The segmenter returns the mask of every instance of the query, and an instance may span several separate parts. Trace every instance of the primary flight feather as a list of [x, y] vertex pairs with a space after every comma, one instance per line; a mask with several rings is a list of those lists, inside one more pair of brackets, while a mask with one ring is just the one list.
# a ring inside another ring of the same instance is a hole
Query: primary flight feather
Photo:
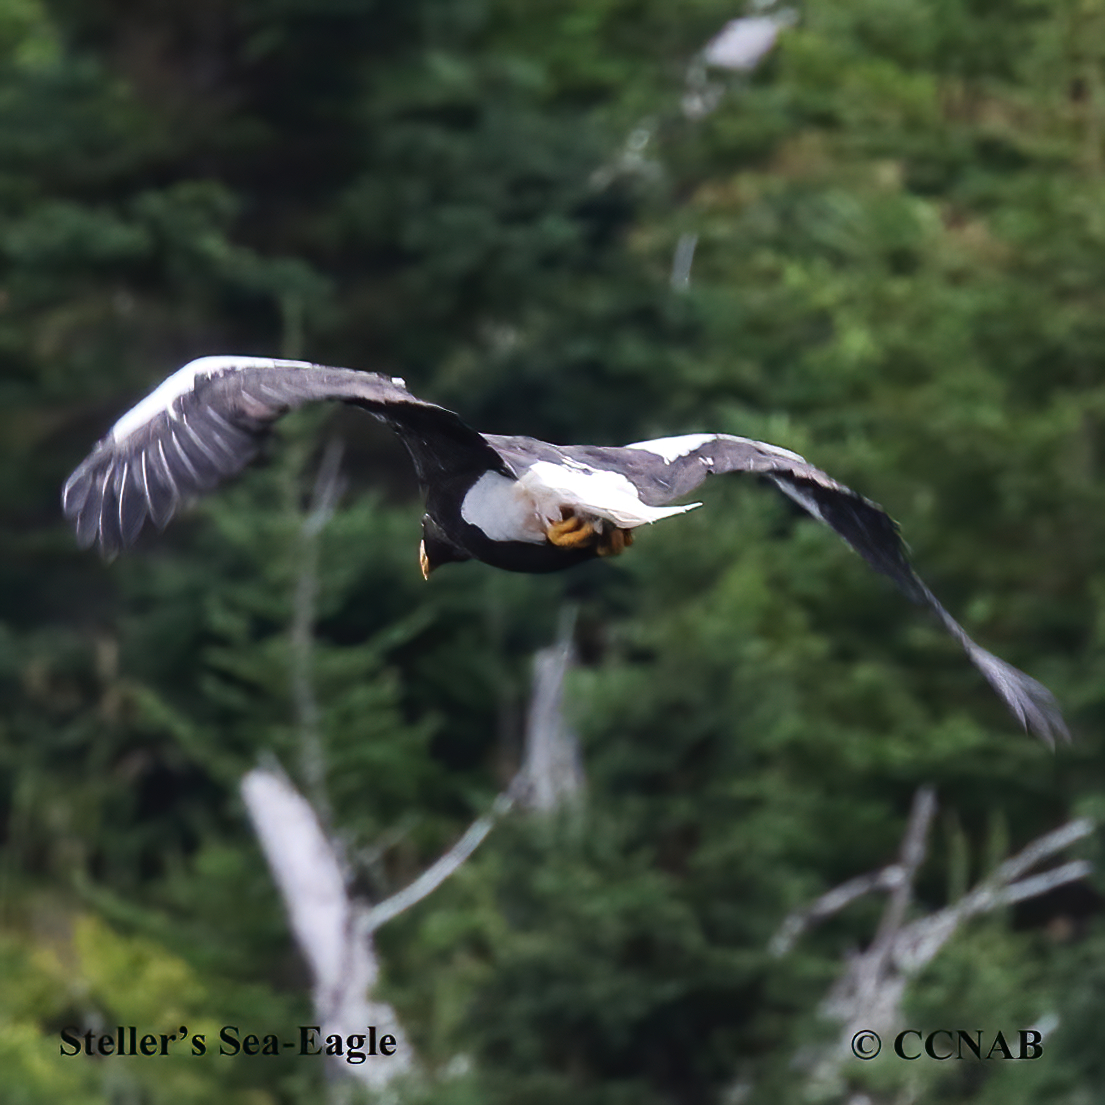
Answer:
[[63, 509], [83, 548], [97, 544], [107, 558], [133, 543], [148, 522], [163, 528], [183, 504], [241, 470], [254, 458], [270, 425], [287, 411], [312, 401], [336, 400], [359, 406], [390, 426], [406, 445], [427, 499], [419, 561], [425, 576], [442, 563], [475, 559], [506, 570], [544, 573], [624, 550], [637, 527], [695, 508], [697, 503], [670, 505], [714, 474], [742, 472], [763, 476], [811, 515], [834, 530], [877, 571], [891, 578], [910, 600], [930, 608], [1022, 725], [1050, 743], [1070, 736], [1054, 698], [1042, 684], [975, 644], [913, 570], [895, 524], [882, 508], [839, 483], [795, 453], [773, 445], [727, 434], [693, 434], [638, 442], [624, 447], [556, 446], [533, 438], [479, 434], [452, 412], [414, 397], [399, 378], [290, 360], [221, 356], [201, 358], [181, 368], [118, 420], [64, 484]]

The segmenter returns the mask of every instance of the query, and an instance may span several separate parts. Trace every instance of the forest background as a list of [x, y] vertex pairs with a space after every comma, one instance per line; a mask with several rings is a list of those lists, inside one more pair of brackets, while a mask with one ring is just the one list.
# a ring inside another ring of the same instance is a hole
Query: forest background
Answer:
[[[573, 608], [578, 659], [564, 707], [582, 742], [587, 799], [568, 816], [507, 816], [454, 879], [379, 932], [380, 998], [394, 1004], [424, 1071], [403, 1100], [594, 1105], [828, 1100], [1086, 1103], [1105, 1091], [1105, 946], [1099, 874], [965, 923], [906, 987], [903, 1027], [1049, 1031], [1038, 1061], [824, 1062], [842, 1028], [817, 1012], [851, 950], [871, 944], [884, 902], [861, 898], [777, 956], [768, 945], [788, 914], [849, 879], [895, 862], [918, 787], [932, 785], [939, 803], [909, 917], [953, 903], [1002, 859], [1076, 816], [1105, 817], [1105, 485], [1105, 4], [1098, 0], [814, 0], [790, 12], [775, 47], [751, 73], [705, 68], [699, 51], [741, 8], [711, 0], [0, 0], [0, 1055], [0, 1095], [6, 1103], [299, 1103], [321, 1099], [324, 1067], [303, 1058], [62, 1059], [60, 1028], [236, 1024], [263, 1034], [313, 1022], [306, 975], [237, 791], [242, 775], [268, 754], [324, 807], [365, 895], [378, 900], [410, 882], [485, 810], [518, 768], [532, 657]], [[352, 411], [304, 412], [284, 425], [266, 463], [112, 565], [77, 550], [58, 508], [63, 478], [129, 403], [190, 357], [217, 352], [292, 356], [392, 373], [482, 430], [604, 444], [706, 429], [763, 438], [799, 452], [886, 507], [901, 523], [920, 573], [980, 642], [1049, 684], [1076, 737], [1054, 753], [1020, 731], [955, 645], [839, 541], [752, 481], [731, 478], [703, 489], [704, 508], [648, 531], [620, 561], [533, 579], [462, 564], [422, 582], [416, 561], [420, 504], [407, 456], [380, 426]], [[301, 526], [325, 441], [343, 439], [344, 497], [320, 538], [312, 676], [321, 711], [319, 778], [306, 778], [292, 680], [294, 595], [303, 570]], [[679, 240], [697, 241], [689, 283], [671, 277]], [[1069, 855], [1097, 858], [1093, 837]]]

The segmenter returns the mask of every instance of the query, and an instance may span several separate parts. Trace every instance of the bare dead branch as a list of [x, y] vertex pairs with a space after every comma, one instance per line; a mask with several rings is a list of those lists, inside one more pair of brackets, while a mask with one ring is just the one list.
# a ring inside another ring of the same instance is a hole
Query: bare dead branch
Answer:
[[1020, 881], [1006, 887], [996, 895], [995, 908], [1039, 896], [1049, 892], [1057, 887], [1089, 876], [1093, 870], [1092, 863], [1084, 860], [1074, 860], [1049, 871]]
[[320, 712], [314, 691], [313, 664], [315, 625], [319, 584], [318, 576], [319, 536], [332, 515], [342, 489], [340, 470], [343, 447], [339, 438], [328, 441], [318, 470], [308, 511], [302, 522], [297, 547], [297, 570], [290, 635], [292, 703], [299, 735], [300, 767], [303, 781], [314, 808], [329, 824], [330, 810], [325, 781], [325, 759], [320, 728]]
[[882, 1022], [893, 1016], [901, 997], [893, 971], [897, 941], [912, 897], [916, 874], [925, 856], [928, 833], [936, 808], [935, 790], [925, 785], [915, 793], [899, 859], [900, 875], [896, 880], [875, 937], [867, 951], [853, 959], [845, 976], [830, 994], [826, 1007], [841, 1012], [848, 1011], [848, 1016], [839, 1019], [853, 1020], [860, 1010]]
[[855, 877], [825, 893], [809, 906], [791, 912], [773, 936], [769, 944], [771, 954], [778, 957], [788, 953], [801, 935], [822, 920], [838, 912], [854, 901], [876, 890], [890, 889], [899, 884], [904, 876], [904, 869], [898, 864], [892, 864], [875, 872]]
[[313, 981], [312, 996], [323, 1037], [335, 1033], [345, 1036], [364, 1033], [366, 1025], [376, 1025], [379, 1035], [390, 1034], [396, 1038], [395, 1053], [356, 1066], [335, 1060], [335, 1070], [378, 1089], [414, 1068], [412, 1053], [392, 1006], [368, 999], [378, 977], [378, 966], [370, 934], [359, 921], [361, 908], [349, 898], [341, 865], [309, 803], [279, 771], [259, 767], [246, 774], [240, 791], [286, 909], [295, 939], [311, 969]]
[[1005, 884], [1012, 882], [1043, 860], [1091, 834], [1094, 829], [1094, 822], [1088, 818], [1080, 818], [1070, 822], [1032, 842], [1021, 851], [1001, 864], [993, 877], [994, 883]]
[[916, 875], [924, 859], [936, 804], [933, 789], [924, 786], [916, 794], [897, 863], [853, 879], [825, 893], [809, 906], [789, 914], [769, 945], [774, 954], [786, 953], [804, 930], [873, 890], [891, 891], [875, 937], [866, 950], [847, 955], [845, 969], [822, 1003], [821, 1013], [845, 1026], [834, 1048], [797, 1057], [795, 1062], [809, 1070], [811, 1093], [840, 1096], [846, 1089], [841, 1072], [853, 1033], [862, 1029], [886, 1034], [900, 1024], [902, 1004], [910, 979], [927, 966], [967, 918], [1030, 898], [1086, 876], [1093, 867], [1087, 860], [1073, 860], [1036, 875], [1027, 875], [1032, 869], [1093, 831], [1094, 823], [1086, 818], [1076, 819], [1039, 838], [1002, 863], [959, 900], [938, 911], [905, 923]]
[[669, 280], [671, 288], [679, 293], [685, 291], [690, 287], [691, 270], [698, 239], [698, 233], [684, 232], [678, 239], [673, 256], [671, 272]]
[[536, 653], [534, 665], [534, 686], [527, 721], [523, 764], [507, 791], [497, 797], [490, 811], [476, 820], [451, 848], [407, 887], [370, 908], [358, 921], [364, 931], [370, 933], [429, 895], [458, 870], [480, 845], [498, 820], [517, 804], [546, 811], [556, 808], [578, 797], [584, 785], [577, 740], [565, 722], [562, 707], [564, 680], [572, 662], [572, 638], [576, 613], [572, 607], [562, 616], [556, 645]]
[[[295, 938], [312, 970], [314, 1002], [324, 1033], [354, 1034], [370, 1023], [396, 1037], [399, 1047], [388, 1063], [341, 1067], [342, 1072], [377, 1088], [412, 1068], [413, 1061], [392, 1007], [368, 999], [378, 975], [372, 935], [382, 925], [429, 895], [464, 864], [502, 816], [522, 800], [546, 810], [579, 793], [583, 780], [574, 736], [564, 722], [561, 706], [565, 674], [570, 664], [574, 611], [563, 618], [557, 645], [535, 657], [535, 688], [527, 727], [526, 762], [506, 793], [498, 795], [489, 812], [477, 819], [446, 853], [403, 890], [370, 907], [349, 897], [342, 865], [313, 808], [280, 772], [260, 767], [244, 776], [241, 793], [285, 904]], [[317, 538], [336, 500], [340, 450], [333, 449], [323, 459], [309, 514], [302, 528], [301, 568], [297, 581], [293, 629], [293, 690], [307, 776], [314, 772], [318, 804], [323, 803], [324, 754], [318, 732], [318, 710], [310, 674], [317, 586]]]
[[514, 799], [506, 793], [497, 798], [490, 812], [477, 819], [452, 848], [405, 888], [369, 909], [359, 920], [360, 929], [371, 934], [382, 925], [430, 894], [461, 866], [484, 840], [494, 825], [514, 805]]
[[989, 876], [957, 902], [925, 918], [918, 919], [903, 931], [895, 951], [895, 959], [902, 972], [914, 974], [928, 964], [964, 920], [969, 917], [1044, 893], [1056, 886], [1084, 877], [1093, 867], [1086, 861], [1072, 861], [1053, 870], [1018, 882], [1013, 881], [1039, 863], [1091, 833], [1095, 825], [1089, 818], [1080, 818], [1070, 822], [1032, 842], [1016, 855], [1005, 861]]
[[535, 654], [533, 686], [525, 733], [523, 763], [511, 788], [521, 805], [533, 810], [547, 812], [573, 804], [581, 798], [586, 786], [578, 739], [565, 718], [563, 700], [565, 680], [574, 663], [573, 635], [576, 616], [575, 607], [562, 611], [556, 644]]
[[886, 942], [888, 933], [895, 932], [900, 925], [911, 896], [913, 879], [924, 858], [928, 831], [936, 808], [935, 793], [931, 787], [921, 787], [915, 794], [898, 862], [871, 873], [856, 877], [825, 893], [809, 906], [790, 913], [770, 941], [769, 949], [776, 957], [790, 951], [799, 936], [819, 921], [838, 912], [853, 901], [875, 890], [892, 890], [894, 895], [883, 918], [873, 946]]

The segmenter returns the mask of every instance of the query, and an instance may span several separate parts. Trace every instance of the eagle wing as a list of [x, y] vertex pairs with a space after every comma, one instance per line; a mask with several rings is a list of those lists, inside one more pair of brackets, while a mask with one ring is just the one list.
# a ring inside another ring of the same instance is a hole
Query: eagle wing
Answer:
[[796, 453], [770, 444], [726, 434], [698, 434], [644, 441], [622, 448], [575, 447], [563, 450], [578, 462], [616, 470], [632, 481], [643, 504], [659, 507], [695, 489], [711, 474], [750, 473], [765, 477], [809, 514], [837, 532], [873, 569], [889, 577], [909, 599], [930, 609], [949, 633], [955, 638], [1023, 727], [1053, 746], [1057, 737], [1069, 739], [1069, 732], [1053, 695], [1044, 685], [976, 644], [938, 600], [912, 567], [896, 524], [881, 507], [828, 476]]
[[509, 475], [497, 453], [454, 413], [410, 395], [401, 379], [373, 373], [294, 361], [247, 357], [206, 357], [186, 364], [119, 419], [66, 481], [61, 498], [65, 517], [75, 528], [79, 545], [86, 548], [98, 543], [104, 556], [111, 557], [134, 542], [148, 521], [162, 529], [183, 504], [240, 471], [254, 458], [270, 426], [286, 412], [317, 400], [340, 400], [363, 408], [393, 428], [408, 448], [423, 488], [436, 479], [489, 468]]

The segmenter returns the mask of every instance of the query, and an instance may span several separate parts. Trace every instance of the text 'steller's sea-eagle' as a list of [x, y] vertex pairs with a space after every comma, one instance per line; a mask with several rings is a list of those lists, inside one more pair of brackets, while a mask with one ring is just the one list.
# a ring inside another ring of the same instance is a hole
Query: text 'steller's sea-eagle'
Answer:
[[548, 572], [624, 551], [636, 527], [685, 512], [700, 504], [669, 505], [714, 474], [741, 472], [762, 475], [811, 515], [831, 527], [878, 572], [890, 577], [912, 601], [930, 608], [1021, 723], [1048, 742], [1069, 735], [1053, 696], [1042, 684], [975, 644], [911, 568], [895, 524], [882, 509], [784, 448], [727, 434], [693, 434], [639, 442], [624, 447], [556, 446], [533, 438], [479, 434], [452, 412], [412, 396], [400, 378], [288, 360], [219, 356], [198, 359], [181, 368], [119, 419], [65, 483], [62, 506], [82, 548], [98, 543], [108, 558], [135, 541], [148, 520], [163, 528], [182, 504], [248, 465], [270, 425], [287, 411], [316, 400], [339, 400], [365, 409], [395, 431], [407, 447], [426, 497], [419, 559], [424, 576], [443, 563], [475, 559], [508, 571]]

